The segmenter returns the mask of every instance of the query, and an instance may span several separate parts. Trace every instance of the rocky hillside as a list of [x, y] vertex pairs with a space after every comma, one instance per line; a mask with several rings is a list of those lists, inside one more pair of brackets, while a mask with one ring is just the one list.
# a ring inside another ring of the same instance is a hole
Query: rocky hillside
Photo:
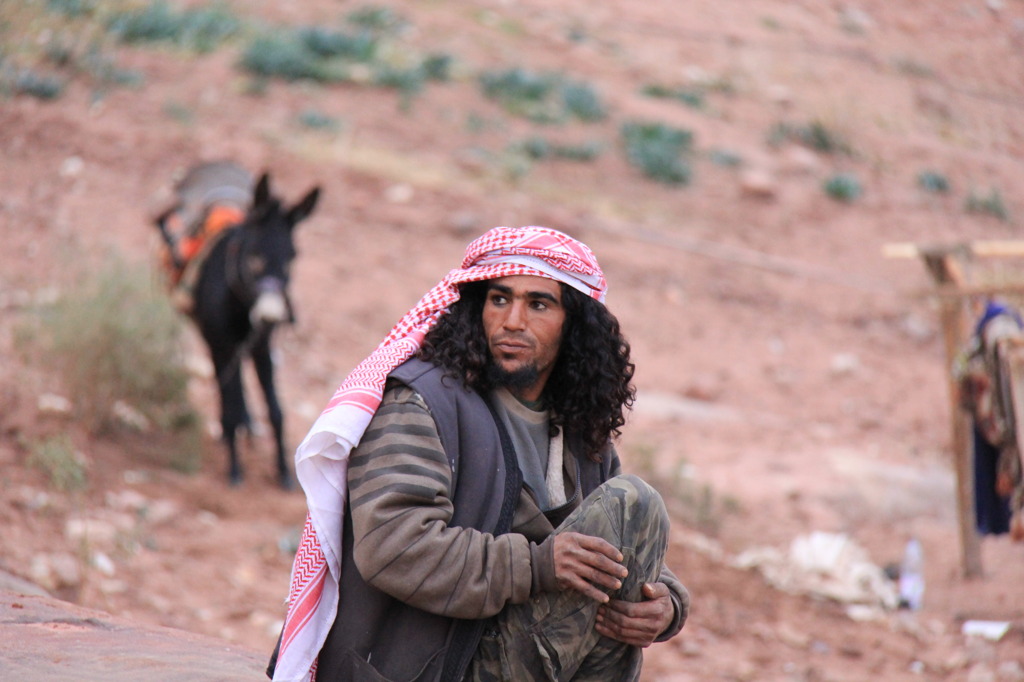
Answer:
[[[1019, 0], [831, 3], [769, 0], [606, 2], [503, 0], [412, 2], [131, 2], [127, 0], [0, 2], [0, 337], [0, 569], [74, 603], [143, 624], [175, 627], [269, 653], [280, 625], [295, 534], [305, 515], [304, 497], [275, 488], [269, 443], [260, 435], [244, 445], [250, 477], [241, 489], [224, 486], [225, 461], [212, 429], [203, 437], [198, 472], [181, 474], [153, 458], [163, 434], [119, 428], [99, 434], [80, 421], [52, 364], [28, 351], [19, 330], [38, 305], [69, 295], [114, 252], [131, 264], [154, 269], [153, 216], [168, 205], [174, 179], [196, 161], [228, 158], [271, 173], [281, 193], [294, 200], [316, 183], [325, 190], [320, 208], [301, 228], [293, 288], [299, 323], [278, 335], [277, 356], [291, 446], [297, 443], [339, 382], [421, 295], [459, 260], [469, 239], [499, 224], [542, 224], [569, 232], [593, 246], [611, 283], [609, 302], [632, 343], [640, 398], [619, 446], [627, 467], [656, 481], [676, 517], [670, 563], [694, 593], [694, 612], [682, 637], [651, 649], [644, 680], [1024, 680], [1024, 547], [996, 537], [982, 541], [984, 578], [964, 581], [960, 571], [945, 352], [929, 277], [919, 261], [882, 257], [885, 244], [1017, 239], [1024, 216], [1024, 3]], [[899, 559], [910, 536], [925, 546], [926, 598], [920, 612], [882, 609], [878, 589], [851, 599], [795, 579], [793, 547], [836, 539], [873, 571]], [[216, 424], [214, 384], [188, 326], [185, 340], [198, 369], [189, 393], [204, 419]], [[974, 281], [1014, 278], [1017, 262], [985, 260], [967, 267]], [[997, 642], [961, 634], [965, 620], [1003, 620], [1012, 626]], [[37, 454], [55, 442], [82, 485], [69, 487]]]

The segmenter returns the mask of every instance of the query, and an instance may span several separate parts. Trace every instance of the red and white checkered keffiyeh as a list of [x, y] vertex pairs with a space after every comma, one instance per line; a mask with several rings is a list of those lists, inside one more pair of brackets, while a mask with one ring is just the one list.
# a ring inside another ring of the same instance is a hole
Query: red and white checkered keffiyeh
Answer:
[[459, 284], [518, 275], [540, 276], [560, 281], [603, 303], [607, 286], [598, 262], [588, 246], [556, 230], [535, 226], [516, 228], [496, 227], [469, 244], [461, 268], [453, 270], [410, 310], [371, 354], [357, 366], [343, 382], [296, 451], [296, 475], [307, 497], [308, 515], [292, 570], [287, 613], [273, 680], [303, 682], [315, 679], [317, 657], [337, 613], [343, 520], [347, 491], [346, 482], [348, 455], [358, 443], [380, 403], [388, 374], [418, 351], [424, 337], [447, 308], [459, 298]]

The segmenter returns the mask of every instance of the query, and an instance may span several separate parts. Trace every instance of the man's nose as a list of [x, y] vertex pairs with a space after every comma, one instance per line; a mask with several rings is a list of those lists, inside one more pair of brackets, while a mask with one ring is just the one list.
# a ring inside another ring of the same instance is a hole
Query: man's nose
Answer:
[[526, 315], [526, 310], [525, 303], [521, 301], [513, 301], [509, 307], [504, 321], [504, 325], [507, 329], [514, 330], [520, 330], [525, 327]]

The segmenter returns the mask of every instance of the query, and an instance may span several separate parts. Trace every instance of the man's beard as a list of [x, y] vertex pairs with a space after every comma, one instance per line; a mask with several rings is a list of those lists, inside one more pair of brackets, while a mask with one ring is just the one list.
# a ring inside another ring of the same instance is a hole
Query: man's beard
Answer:
[[504, 387], [511, 390], [532, 387], [539, 379], [539, 371], [536, 365], [532, 363], [512, 370], [507, 370], [492, 359], [486, 365], [485, 372], [487, 381], [491, 386]]

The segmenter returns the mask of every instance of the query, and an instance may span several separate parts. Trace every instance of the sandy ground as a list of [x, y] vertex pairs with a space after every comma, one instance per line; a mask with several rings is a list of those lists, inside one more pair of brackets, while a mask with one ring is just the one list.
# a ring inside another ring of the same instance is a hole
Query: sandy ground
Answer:
[[[75, 580], [54, 590], [64, 599], [140, 621], [198, 632], [270, 653], [283, 612], [293, 538], [305, 515], [304, 497], [275, 488], [267, 439], [245, 444], [249, 481], [237, 490], [224, 486], [225, 457], [211, 436], [199, 474], [179, 475], [140, 456], [146, 436], [92, 437], [73, 421], [39, 412], [39, 395], [61, 391], [53, 376], [15, 353], [14, 332], [32, 297], [69, 286], [71, 272], [112, 247], [133, 263], [152, 263], [151, 217], [168, 202], [174, 175], [198, 160], [232, 158], [255, 170], [269, 168], [282, 195], [294, 200], [315, 183], [324, 187], [322, 206], [300, 229], [293, 289], [300, 321], [277, 335], [277, 355], [290, 444], [295, 446], [339, 382], [420, 296], [459, 260], [466, 242], [495, 224], [542, 224], [569, 232], [594, 248], [611, 283], [609, 302], [633, 346], [639, 400], [619, 445], [627, 468], [657, 482], [676, 518], [669, 562], [693, 593], [693, 614], [681, 637], [650, 649], [644, 680], [1021, 680], [1024, 674], [1024, 546], [997, 537], [982, 540], [983, 577], [965, 580], [961, 570], [945, 353], [929, 277], [918, 260], [883, 258], [885, 243], [937, 244], [1016, 238], [1024, 212], [1024, 2], [864, 2], [853, 5], [765, 0], [606, 2], [477, 1], [388, 4], [413, 26], [402, 39], [422, 52], [442, 50], [458, 57], [455, 81], [429, 84], [404, 110], [396, 92], [367, 86], [272, 82], [256, 96], [239, 70], [237, 43], [200, 56], [166, 47], [116, 47], [118, 64], [144, 74], [144, 85], [98, 92], [82, 77], [51, 102], [18, 95], [0, 101], [0, 354], [0, 569], [23, 578], [54, 574], [70, 560]], [[844, 539], [874, 568], [898, 561], [911, 536], [924, 544], [926, 593], [922, 611], [853, 611], [838, 600], [774, 588], [749, 562], [809, 537]], [[562, 71], [598, 87], [610, 111], [604, 122], [544, 127], [510, 115], [481, 95], [474, 72], [511, 67]], [[643, 178], [618, 149], [618, 126], [631, 119], [659, 120], [694, 132], [693, 181], [685, 188]], [[89, 463], [89, 489], [74, 496], [56, 493], [41, 473], [25, 466], [29, 442], [66, 432]], [[238, 15], [271, 23], [335, 26], [358, 4], [314, 1], [236, 4]], [[567, 143], [602, 140], [608, 149], [595, 162], [543, 161], [526, 168], [503, 152], [511, 142], [536, 134]], [[22, 61], [55, 29], [39, 8], [0, 5], [1, 34]], [[767, 140], [776, 124], [814, 121], [845, 140], [853, 153], [831, 154]], [[640, 95], [647, 84], [705, 89], [703, 109]], [[838, 171], [857, 175], [864, 193], [848, 204], [827, 197], [821, 184]], [[998, 189], [1010, 219], [964, 210], [965, 198]], [[998, 642], [961, 634], [967, 620], [1007, 621], [1013, 626]], [[214, 385], [198, 376], [192, 388], [197, 406], [216, 422]], [[946, 176], [948, 194], [925, 193], [916, 180], [926, 170]], [[300, 114], [313, 110], [337, 121], [334, 130], [299, 125]], [[738, 168], [715, 163], [715, 149], [740, 157]], [[80, 518], [96, 522], [85, 542], [76, 531]], [[985, 278], [988, 263], [977, 263], [971, 277]]]

